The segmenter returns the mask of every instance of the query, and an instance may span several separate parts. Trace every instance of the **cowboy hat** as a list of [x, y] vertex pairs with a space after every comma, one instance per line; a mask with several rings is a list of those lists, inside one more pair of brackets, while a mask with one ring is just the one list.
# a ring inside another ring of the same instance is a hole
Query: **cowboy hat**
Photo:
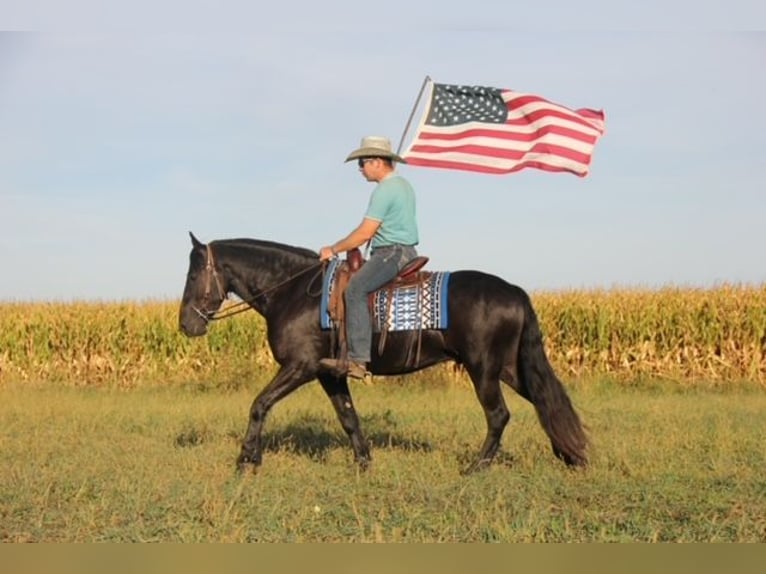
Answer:
[[378, 157], [388, 158], [395, 162], [406, 163], [404, 159], [392, 151], [391, 143], [389, 139], [381, 136], [368, 136], [361, 139], [360, 147], [349, 154], [345, 161], [346, 162], [359, 158]]

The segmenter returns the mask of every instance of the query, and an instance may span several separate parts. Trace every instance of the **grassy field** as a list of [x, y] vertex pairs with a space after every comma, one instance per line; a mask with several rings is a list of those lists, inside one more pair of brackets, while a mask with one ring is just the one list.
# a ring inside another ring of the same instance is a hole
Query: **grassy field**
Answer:
[[766, 541], [766, 285], [693, 289], [578, 291], [533, 294], [550, 361], [567, 385], [593, 440], [590, 468], [572, 472], [554, 458], [531, 406], [510, 391], [506, 395], [513, 414], [497, 464], [477, 475], [462, 475], [485, 436], [484, 415], [465, 376], [444, 365], [407, 378], [382, 379], [352, 387], [364, 429], [373, 446], [373, 469], [360, 475], [354, 467], [348, 441], [319, 385], [310, 385], [278, 404], [267, 422], [264, 464], [257, 474], [235, 475], [234, 466], [251, 401], [276, 368], [264, 336], [264, 321], [253, 312], [217, 324], [205, 338], [187, 339], [177, 331], [178, 301], [37, 303], [0, 302], [0, 541], [386, 541], [427, 542], [624, 541]]
[[553, 457], [531, 406], [511, 392], [505, 393], [513, 414], [498, 462], [485, 472], [464, 477], [460, 472], [478, 448], [485, 431], [483, 415], [469, 385], [457, 378], [441, 384], [394, 381], [352, 387], [365, 431], [373, 446], [373, 466], [366, 474], [355, 471], [348, 442], [319, 386], [313, 383], [278, 404], [267, 422], [265, 463], [258, 473], [236, 476], [233, 465], [251, 401], [262, 382], [230, 386], [208, 383], [164, 385], [144, 384], [128, 389], [31, 382], [0, 385], [0, 541], [177, 541], [360, 541], [371, 542], [714, 541], [766, 542], [766, 394], [761, 386], [693, 387], [645, 382], [640, 387], [594, 381], [570, 385], [570, 394], [589, 428], [593, 442], [592, 465], [585, 471], [571, 471]]

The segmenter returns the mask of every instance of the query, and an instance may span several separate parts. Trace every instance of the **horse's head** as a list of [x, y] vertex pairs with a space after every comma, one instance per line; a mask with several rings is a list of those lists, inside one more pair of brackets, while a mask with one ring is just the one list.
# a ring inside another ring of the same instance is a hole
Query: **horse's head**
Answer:
[[219, 309], [226, 296], [224, 285], [210, 246], [202, 243], [190, 232], [193, 247], [189, 257], [189, 266], [179, 314], [179, 328], [186, 335], [192, 337], [206, 334], [209, 321]]

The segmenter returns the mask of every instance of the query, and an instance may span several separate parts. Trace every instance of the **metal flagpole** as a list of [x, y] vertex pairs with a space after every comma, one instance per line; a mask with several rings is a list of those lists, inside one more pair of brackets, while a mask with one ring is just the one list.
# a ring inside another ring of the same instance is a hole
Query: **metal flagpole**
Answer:
[[420, 101], [426, 86], [431, 79], [430, 76], [426, 75], [417, 97], [416, 101], [413, 107], [410, 115], [404, 130], [401, 137], [397, 150], [397, 155], [400, 155], [402, 146], [404, 142], [404, 138], [409, 130], [411, 123]]

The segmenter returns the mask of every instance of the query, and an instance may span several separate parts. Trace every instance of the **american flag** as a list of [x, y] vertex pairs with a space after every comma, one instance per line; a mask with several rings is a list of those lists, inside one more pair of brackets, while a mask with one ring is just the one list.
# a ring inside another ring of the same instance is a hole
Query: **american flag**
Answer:
[[526, 168], [534, 168], [555, 172], [571, 172], [581, 177], [587, 174], [595, 144], [605, 130], [604, 112], [588, 109], [572, 110], [535, 95], [491, 87], [454, 85], [433, 83], [429, 80], [431, 91], [430, 106], [424, 111], [418, 131], [403, 156], [409, 165], [445, 168], [496, 174], [506, 174]]

